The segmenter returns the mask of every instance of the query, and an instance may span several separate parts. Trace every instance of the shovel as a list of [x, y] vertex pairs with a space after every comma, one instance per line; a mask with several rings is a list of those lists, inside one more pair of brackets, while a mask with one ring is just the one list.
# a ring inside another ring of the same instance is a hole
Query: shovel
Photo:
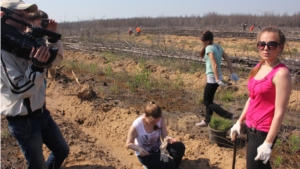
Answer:
[[235, 130], [232, 134], [231, 142], [232, 140], [234, 143], [234, 149], [233, 160], [232, 169], [235, 169], [236, 153], [236, 141], [237, 133]]

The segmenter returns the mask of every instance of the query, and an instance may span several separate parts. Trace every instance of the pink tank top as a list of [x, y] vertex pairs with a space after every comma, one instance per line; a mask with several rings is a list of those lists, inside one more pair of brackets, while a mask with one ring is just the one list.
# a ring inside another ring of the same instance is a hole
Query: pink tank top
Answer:
[[278, 70], [282, 67], [287, 68], [283, 63], [280, 63], [271, 70], [264, 78], [260, 80], [256, 80], [252, 77], [248, 82], [248, 85], [247, 85], [249, 93], [249, 97], [250, 97], [248, 109], [246, 113], [246, 125], [250, 128], [254, 128], [261, 131], [268, 132], [274, 116], [275, 104], [276, 93], [275, 90], [275, 86], [272, 82], [272, 80]]

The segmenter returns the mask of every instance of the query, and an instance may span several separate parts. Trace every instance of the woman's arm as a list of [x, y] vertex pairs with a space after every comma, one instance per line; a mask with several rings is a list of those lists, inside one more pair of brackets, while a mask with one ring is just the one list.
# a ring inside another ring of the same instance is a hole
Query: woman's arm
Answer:
[[227, 54], [223, 51], [222, 54], [223, 59], [226, 61], [228, 66], [227, 67], [232, 75], [232, 73], [234, 73], [231, 61]]
[[212, 64], [212, 66], [216, 82], [220, 81], [219, 80], [218, 67], [218, 66], [214, 56], [214, 54], [215, 53], [212, 52], [208, 53], [209, 58]]
[[274, 115], [268, 134], [265, 141], [269, 143], [273, 143], [274, 140], [280, 129], [286, 110], [291, 92], [292, 88], [292, 82], [290, 73], [288, 69], [282, 68], [281, 68], [276, 74], [274, 78], [273, 77], [273, 82], [276, 88], [275, 108]]
[[168, 140], [168, 142], [172, 144], [173, 143], [178, 141], [176, 139], [169, 136], [168, 137], [168, 133], [166, 127], [165, 119], [162, 115], [162, 121], [161, 125], [162, 135], [161, 136], [163, 141]]
[[138, 146], [134, 144], [134, 140], [138, 135], [138, 134], [135, 128], [133, 127], [135, 126], [131, 126], [129, 130], [126, 143], [126, 147], [135, 151], [138, 151], [140, 154], [140, 156], [144, 156], [149, 155], [149, 152], [148, 152], [141, 147]]
[[139, 146], [138, 146], [134, 144], [134, 140], [138, 135], [136, 129], [135, 130], [134, 126], [131, 125], [130, 129], [129, 129], [127, 138], [126, 143], [126, 147], [133, 150], [138, 151]]
[[165, 119], [162, 115], [161, 120], [161, 129], [162, 133], [161, 134], [162, 140], [164, 140], [168, 134], [166, 127], [166, 124]]
[[244, 107], [243, 111], [241, 115], [237, 121], [233, 126], [230, 131], [230, 136], [233, 140], [234, 135], [233, 137], [233, 133], [237, 132], [238, 135], [240, 135], [243, 121], [246, 119], [246, 113], [248, 109], [249, 103], [250, 98], [249, 97]]

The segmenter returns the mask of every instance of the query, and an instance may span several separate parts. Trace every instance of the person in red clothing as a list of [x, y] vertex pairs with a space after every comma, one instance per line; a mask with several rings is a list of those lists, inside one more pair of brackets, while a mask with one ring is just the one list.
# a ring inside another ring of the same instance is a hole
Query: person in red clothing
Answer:
[[140, 27], [136, 27], [136, 32], [137, 34], [135, 35], [139, 36], [141, 32], [141, 31]]
[[249, 32], [252, 32], [253, 31], [255, 26], [253, 25], [252, 25], [249, 30]]
[[231, 129], [230, 137], [232, 137], [233, 132], [237, 132], [239, 136], [241, 129], [241, 125], [245, 120], [247, 131], [248, 141], [246, 163], [247, 169], [267, 169], [271, 168], [269, 160], [272, 150], [272, 148], [275, 142], [284, 117], [291, 92], [292, 86], [291, 74], [288, 68], [280, 61], [279, 56], [282, 51], [283, 51], [285, 43], [285, 35], [278, 29], [269, 27], [264, 29], [258, 34], [257, 41], [257, 46], [261, 59], [261, 60], [251, 71], [248, 78], [248, 86], [249, 96], [242, 113], [238, 120]]

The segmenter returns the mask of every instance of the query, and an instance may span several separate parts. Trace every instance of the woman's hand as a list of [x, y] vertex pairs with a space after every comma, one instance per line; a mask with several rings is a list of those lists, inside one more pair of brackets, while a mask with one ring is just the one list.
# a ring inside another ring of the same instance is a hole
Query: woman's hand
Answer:
[[177, 142], [177, 140], [176, 139], [169, 136], [166, 136], [165, 140], [170, 144]]
[[222, 82], [224, 81], [218, 80], [217, 83], [220, 87], [225, 87], [228, 86], [224, 83]]
[[141, 157], [143, 157], [149, 155], [149, 152], [145, 150], [141, 147], [139, 147], [138, 151]]

